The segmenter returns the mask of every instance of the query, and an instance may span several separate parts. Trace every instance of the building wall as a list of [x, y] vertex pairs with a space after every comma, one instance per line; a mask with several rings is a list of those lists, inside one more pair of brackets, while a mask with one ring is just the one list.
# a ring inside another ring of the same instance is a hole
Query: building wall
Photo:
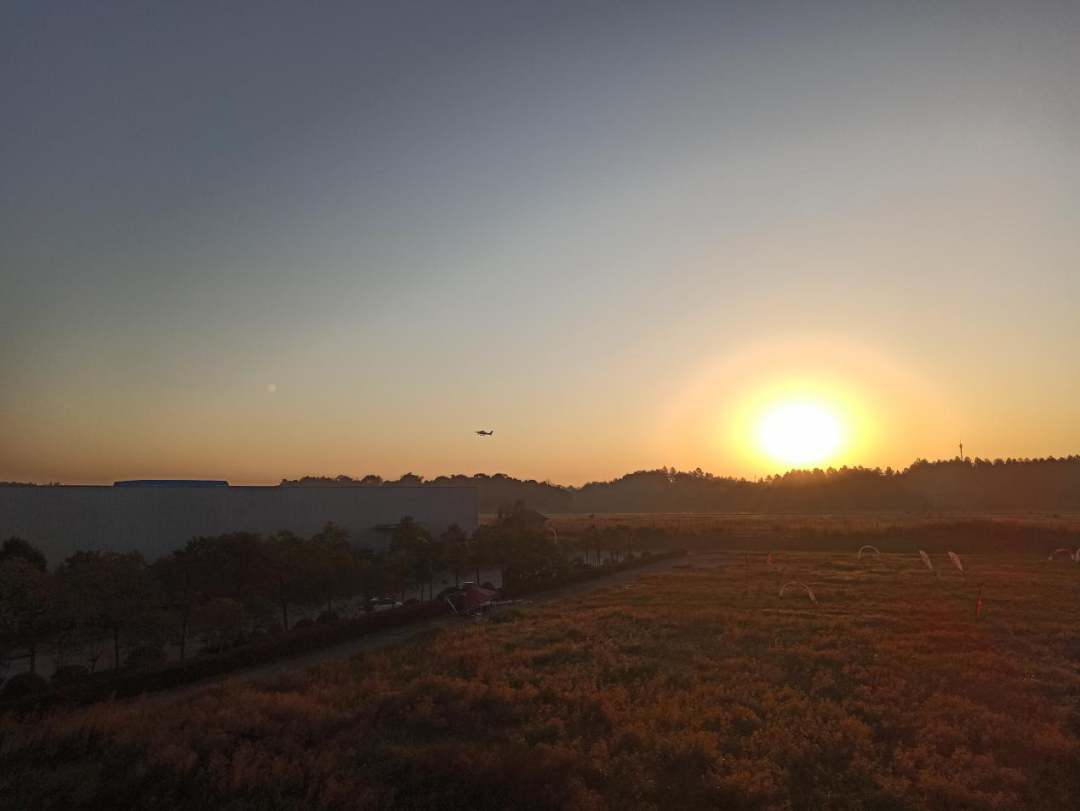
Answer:
[[396, 523], [403, 515], [410, 515], [435, 536], [454, 523], [469, 533], [477, 527], [478, 499], [476, 487], [143, 487], [45, 486], [37, 487], [0, 487], [0, 540], [17, 535], [43, 550], [51, 565], [79, 550], [140, 550], [149, 561], [181, 547], [193, 537], [218, 535], [239, 530], [268, 534], [287, 529], [303, 537], [317, 533], [328, 520], [347, 530], [354, 545], [379, 549], [388, 544], [389, 534], [375, 527]]

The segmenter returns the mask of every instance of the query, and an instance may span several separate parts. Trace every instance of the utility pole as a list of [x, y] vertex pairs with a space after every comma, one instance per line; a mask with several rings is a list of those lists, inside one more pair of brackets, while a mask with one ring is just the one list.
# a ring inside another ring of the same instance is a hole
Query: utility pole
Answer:
[[960, 456], [960, 460], [962, 461], [964, 460], [963, 445], [962, 440], [961, 438], [959, 445]]

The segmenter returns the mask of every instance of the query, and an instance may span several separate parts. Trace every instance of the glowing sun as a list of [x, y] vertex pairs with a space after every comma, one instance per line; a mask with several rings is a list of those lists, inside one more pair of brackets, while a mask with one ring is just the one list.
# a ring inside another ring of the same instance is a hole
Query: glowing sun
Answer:
[[780, 462], [795, 465], [823, 462], [836, 454], [843, 440], [843, 425], [837, 414], [826, 405], [810, 401], [797, 401], [779, 404], [764, 412], [759, 423], [757, 437], [760, 447], [767, 455]]

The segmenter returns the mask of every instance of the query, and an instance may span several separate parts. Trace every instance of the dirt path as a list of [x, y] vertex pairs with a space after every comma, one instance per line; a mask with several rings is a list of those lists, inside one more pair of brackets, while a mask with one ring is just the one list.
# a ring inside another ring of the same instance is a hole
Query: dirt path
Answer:
[[[190, 698], [204, 691], [216, 688], [227, 682], [243, 679], [271, 679], [287, 672], [309, 669], [325, 661], [352, 656], [360, 652], [378, 649], [404, 641], [416, 634], [436, 627], [445, 628], [463, 627], [469, 621], [449, 615], [403, 627], [375, 633], [301, 656], [244, 669], [172, 690], [145, 694], [121, 702], [133, 706], [150, 706], [166, 704]], [[532, 605], [544, 604], [572, 597], [631, 580], [642, 575], [717, 565], [729, 557], [723, 553], [700, 553], [691, 557], [669, 559], [654, 564], [616, 573], [598, 580], [575, 584], [539, 593], [529, 599]]]

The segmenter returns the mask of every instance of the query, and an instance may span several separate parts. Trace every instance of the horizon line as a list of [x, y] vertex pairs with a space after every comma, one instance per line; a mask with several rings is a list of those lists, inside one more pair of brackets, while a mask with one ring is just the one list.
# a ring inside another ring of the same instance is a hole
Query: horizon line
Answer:
[[[684, 470], [665, 466], [632, 470], [605, 480], [590, 480], [578, 485], [560, 484], [549, 479], [524, 478], [501, 472], [489, 473], [484, 472], [444, 474], [428, 477], [407, 471], [394, 479], [372, 473], [356, 476], [338, 474], [334, 476], [306, 474], [293, 479], [282, 477], [276, 483], [254, 484], [247, 482], [229, 485], [237, 487], [277, 487], [286, 482], [296, 482], [306, 479], [319, 479], [333, 481], [342, 478], [357, 482], [370, 477], [379, 478], [381, 487], [413, 475], [423, 483], [431, 483], [440, 479], [490, 477], [499, 477], [571, 490], [581, 489], [587, 486], [614, 482], [635, 474], [674, 470], [674, 475], [698, 475], [709, 479], [757, 483], [798, 473], [823, 473], [856, 470], [885, 472], [891, 469], [895, 475], [906, 473], [920, 463], [933, 465], [961, 462], [973, 466], [977, 463], [1002, 464], [1018, 464], [1080, 460], [1080, 452], [1065, 455], [1037, 457], [987, 457], [971, 456], [930, 459], [918, 456], [904, 468], [898, 468], [852, 464], [791, 468], [785, 471], [752, 477], [718, 474], [698, 468]], [[66, 483], [58, 480], [43, 482], [0, 480], [0, 486], [32, 486], [37, 487], [60, 486], [112, 486], [119, 481], [127, 481], [133, 479], [116, 479], [111, 482], [94, 482]], [[218, 477], [152, 477], [131, 477], [135, 480], [167, 481], [172, 479], [194, 481], [227, 481]]]

